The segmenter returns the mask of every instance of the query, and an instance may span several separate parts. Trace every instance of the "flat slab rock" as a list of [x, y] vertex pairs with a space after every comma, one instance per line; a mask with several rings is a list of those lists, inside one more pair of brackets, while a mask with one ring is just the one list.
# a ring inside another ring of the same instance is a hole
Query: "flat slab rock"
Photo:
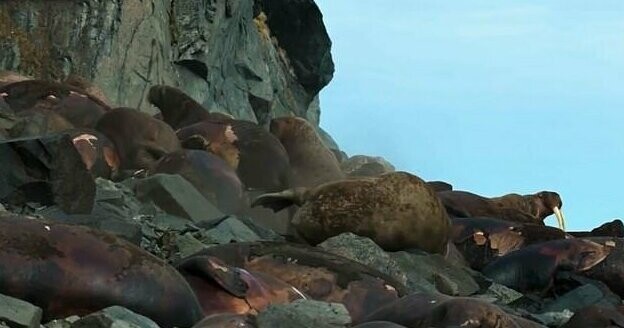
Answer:
[[351, 322], [350, 316], [344, 305], [336, 303], [327, 303], [318, 301], [306, 300], [298, 300], [289, 304], [281, 305], [272, 305], [257, 316], [257, 322], [258, 328], [290, 328], [294, 327], [303, 328], [338, 328], [347, 327]]
[[42, 309], [29, 303], [18, 299], [0, 294], [0, 323], [12, 328], [39, 328], [42, 316]]
[[95, 313], [86, 316], [78, 320], [71, 324], [70, 328], [159, 328], [159, 326], [147, 317], [135, 313], [125, 308], [117, 306], [112, 306]]
[[163, 174], [158, 174], [136, 181], [134, 187], [137, 197], [144, 202], [151, 201], [164, 211], [173, 215], [186, 218], [194, 222], [211, 221], [216, 221], [225, 216], [221, 212], [196, 190], [192, 184], [179, 175]]

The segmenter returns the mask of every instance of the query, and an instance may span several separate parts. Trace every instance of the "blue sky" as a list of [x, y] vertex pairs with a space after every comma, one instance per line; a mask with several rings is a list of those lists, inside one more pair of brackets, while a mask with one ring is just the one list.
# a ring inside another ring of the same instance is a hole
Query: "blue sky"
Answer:
[[[426, 180], [446, 180], [457, 188], [488, 196], [496, 196], [512, 192], [533, 193], [542, 190], [557, 191], [562, 195], [568, 230], [589, 229], [609, 220], [623, 216], [624, 156], [624, 1], [530, 1], [348, 0], [316, 0], [323, 13], [325, 23], [333, 43], [332, 51], [336, 67], [334, 79], [321, 93], [321, 124], [349, 155], [363, 154], [384, 156], [400, 170], [411, 172]], [[546, 223], [556, 225], [552, 216]]]

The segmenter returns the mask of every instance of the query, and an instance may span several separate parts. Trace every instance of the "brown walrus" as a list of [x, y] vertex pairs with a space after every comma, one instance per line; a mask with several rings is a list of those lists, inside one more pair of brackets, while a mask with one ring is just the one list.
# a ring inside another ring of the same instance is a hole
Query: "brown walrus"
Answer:
[[118, 108], [107, 112], [100, 118], [95, 129], [107, 136], [114, 144], [118, 154], [120, 163], [120, 169], [125, 170], [151, 169], [155, 164], [159, 160], [167, 154], [181, 150], [181, 145], [173, 129], [165, 123], [152, 117], [147, 114], [131, 108]]
[[450, 236], [451, 224], [442, 204], [431, 189], [418, 177], [405, 172], [392, 172], [377, 177], [338, 181], [326, 183], [314, 188], [304, 188], [290, 189], [282, 192], [262, 195], [253, 202], [252, 206], [262, 205], [277, 211], [292, 204], [301, 206], [296, 213], [292, 221], [293, 226], [303, 239], [315, 245], [331, 237], [347, 232], [371, 238], [376, 244], [388, 251], [395, 251], [416, 248], [432, 253], [444, 253]]
[[314, 187], [323, 183], [344, 179], [345, 177], [335, 156], [324, 144], [317, 131], [312, 125], [302, 118], [294, 117], [280, 117], [272, 120], [270, 124], [270, 130], [279, 140], [284, 147], [288, 155], [292, 172], [292, 176], [291, 187]]
[[562, 325], [561, 328], [586, 328], [590, 327], [603, 328], [601, 327], [611, 328], [624, 327], [624, 315], [622, 307], [618, 309], [609, 308], [599, 305], [591, 305], [576, 312], [575, 313], [566, 324]]
[[445, 191], [437, 193], [438, 196], [442, 201], [449, 215], [457, 217], [489, 217], [518, 222], [529, 223], [543, 224], [543, 220], [554, 213], [557, 217], [559, 228], [565, 231], [565, 219], [561, 211], [562, 201], [559, 195], [554, 192], [544, 191], [530, 195], [508, 194], [500, 197], [488, 198], [464, 191]]
[[608, 255], [605, 260], [599, 263], [583, 273], [583, 275], [593, 279], [601, 281], [607, 285], [610, 289], [620, 297], [624, 297], [624, 239], [620, 238], [598, 237], [587, 237], [589, 238], [584, 238], [600, 244], [607, 244], [612, 246], [611, 251]]
[[119, 170], [119, 160], [116, 149], [110, 140], [102, 133], [92, 129], [87, 129], [83, 128], [66, 131], [70, 136], [75, 147], [79, 152], [86, 167], [91, 173], [94, 178], [97, 177], [110, 178], [113, 171]]
[[116, 304], [151, 318], [162, 327], [189, 327], [201, 319], [201, 311], [197, 298], [182, 276], [173, 268], [151, 254], [128, 242], [107, 233], [80, 226], [60, 224], [9, 214], [0, 214], [0, 293], [27, 301], [43, 309], [43, 321], [77, 315], [82, 316]]
[[155, 85], [150, 88], [148, 95], [148, 101], [159, 109], [162, 115], [162, 119], [168, 124], [176, 130], [202, 121], [222, 119], [229, 118], [219, 113], [211, 113], [191, 97], [179, 89], [171, 86], [161, 85]]
[[607, 222], [598, 227], [593, 229], [590, 231], [581, 231], [569, 232], [569, 234], [575, 237], [615, 237], [624, 238], [624, 223], [620, 219], [616, 219], [610, 222]]
[[483, 269], [482, 273], [496, 282], [524, 293], [532, 292], [545, 293], [552, 287], [555, 276], [559, 271], [569, 271], [578, 272], [587, 271], [603, 261], [611, 253], [612, 247], [583, 239], [572, 238], [570, 239], [554, 240], [528, 246], [510, 253], [489, 264]]
[[546, 226], [505, 221], [491, 218], [452, 218], [453, 229], [452, 240], [457, 248], [473, 269], [480, 270], [486, 265], [497, 258], [529, 245], [551, 240], [564, 239], [569, 237], [566, 233], [559, 229]]
[[222, 313], [249, 314], [256, 314], [265, 309], [271, 304], [282, 304], [289, 303], [297, 299], [306, 299], [304, 295], [294, 287], [272, 276], [251, 271], [228, 265], [216, 257], [199, 255], [191, 257], [175, 265], [193, 289], [202, 307], [204, 316]]
[[452, 297], [440, 294], [414, 293], [388, 304], [367, 315], [361, 322], [387, 321], [402, 325], [408, 328], [453, 327], [469, 327], [480, 328], [484, 327], [499, 328], [531, 328], [544, 327], [534, 322], [506, 313], [497, 306], [478, 299], [465, 297]]
[[96, 86], [88, 80], [81, 76], [76, 74], [70, 74], [64, 79], [63, 83], [76, 88], [84, 90], [90, 95], [96, 98], [101, 102], [105, 104], [109, 104], [110, 102], [102, 89]]
[[19, 112], [14, 116], [17, 120], [13, 126], [8, 131], [9, 135], [13, 138], [35, 137], [62, 132], [75, 128], [72, 124], [61, 115], [55, 112], [46, 110], [31, 109], [29, 110]]
[[[79, 88], [69, 85], [51, 81], [41, 80], [26, 80], [5, 85], [0, 88], [0, 94], [6, 94], [5, 100], [13, 110], [17, 112], [30, 109], [34, 107], [40, 102], [52, 102], [61, 103], [68, 98], [69, 103], [64, 113], [67, 113], [73, 110], [81, 113], [80, 115], [90, 116], [109, 109], [108, 105]], [[72, 106], [77, 107], [72, 110]], [[91, 121], [98, 120], [96, 118]]]
[[299, 244], [272, 242], [256, 242], [252, 243], [232, 243], [211, 247], [189, 257], [189, 259], [200, 256], [213, 256], [222, 260], [231, 266], [243, 268], [255, 274], [259, 272], [275, 277], [288, 284], [295, 287], [305, 295], [313, 299], [328, 302], [336, 302], [344, 304], [351, 316], [355, 320], [360, 318], [383, 305], [395, 300], [406, 293], [406, 288], [401, 283], [382, 273], [356, 262], [324, 251], [318, 248]]
[[13, 83], [27, 80], [31, 80], [32, 78], [25, 76], [13, 71], [8, 71], [4, 70], [6, 71], [0, 71], [0, 87], [4, 86], [5, 85]]
[[269, 192], [283, 190], [290, 187], [290, 166], [288, 154], [278, 139], [266, 130], [254, 123], [241, 120], [225, 120], [223, 121], [205, 121], [188, 126], [179, 130], [177, 134], [185, 148], [203, 149], [211, 152], [221, 157], [236, 168], [238, 175], [247, 189]]
[[204, 197], [210, 201], [225, 214], [236, 214], [246, 205], [243, 192], [243, 186], [235, 171], [230, 167], [220, 158], [204, 151], [196, 150], [183, 150], [166, 155], [157, 162], [149, 174], [156, 174], [160, 173], [173, 174], [179, 174], [193, 185]]

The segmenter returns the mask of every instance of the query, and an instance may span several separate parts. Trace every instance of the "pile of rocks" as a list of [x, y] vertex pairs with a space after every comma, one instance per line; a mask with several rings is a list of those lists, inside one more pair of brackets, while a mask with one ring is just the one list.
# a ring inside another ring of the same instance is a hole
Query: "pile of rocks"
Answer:
[[[564, 225], [560, 195], [552, 192], [487, 198], [457, 190], [445, 182], [426, 182], [407, 172], [394, 172], [394, 167], [379, 157], [356, 156], [345, 159], [303, 119], [276, 118], [267, 130], [253, 123], [210, 113], [177, 88], [154, 86], [148, 100], [158, 105], [163, 115], [156, 118], [127, 108], [112, 109], [94, 99], [86, 90], [57, 82], [26, 79], [1, 86], [8, 139], [0, 141], [2, 248], [0, 252], [0, 321], [12, 327], [126, 327], [189, 326], [200, 327], [398, 327], [436, 327], [459, 326], [492, 327], [587, 326], [587, 322], [620, 321], [622, 263], [624, 226], [617, 220], [589, 232], [569, 232], [543, 225], [543, 218], [555, 213]], [[72, 122], [69, 129], [48, 119], [56, 115]], [[287, 164], [265, 166], [262, 155], [270, 156]], [[277, 211], [258, 211], [259, 204]], [[17, 130], [18, 122], [32, 127]], [[286, 180], [266, 178], [279, 177], [284, 171]], [[104, 290], [98, 281], [107, 281]], [[161, 297], [162, 303], [149, 301]]]

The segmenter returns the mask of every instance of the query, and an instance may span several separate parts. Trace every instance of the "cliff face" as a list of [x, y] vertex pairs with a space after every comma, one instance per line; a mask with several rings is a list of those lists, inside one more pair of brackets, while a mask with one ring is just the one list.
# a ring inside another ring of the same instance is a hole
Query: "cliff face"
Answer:
[[334, 67], [330, 52], [331, 43], [324, 26], [321, 13], [313, 0], [94, 0], [83, 1], [5, 0], [0, 3], [0, 70], [13, 70], [36, 78], [61, 79], [70, 74], [77, 74], [89, 79], [102, 88], [113, 105], [135, 107], [151, 112], [155, 111], [145, 100], [146, 91], [154, 84], [166, 84], [180, 87], [210, 110], [226, 112], [240, 118], [265, 123], [272, 117], [294, 114], [318, 123], [318, 92], [332, 79]]

